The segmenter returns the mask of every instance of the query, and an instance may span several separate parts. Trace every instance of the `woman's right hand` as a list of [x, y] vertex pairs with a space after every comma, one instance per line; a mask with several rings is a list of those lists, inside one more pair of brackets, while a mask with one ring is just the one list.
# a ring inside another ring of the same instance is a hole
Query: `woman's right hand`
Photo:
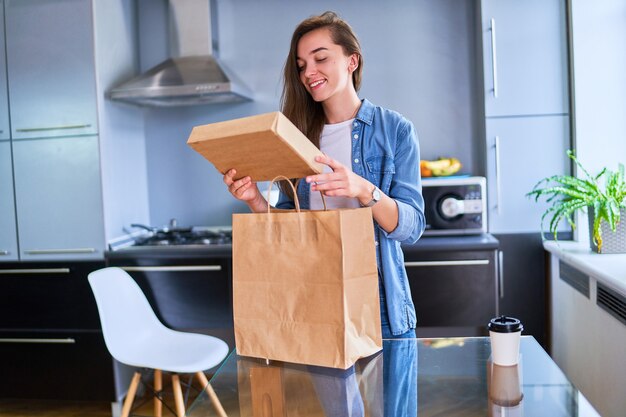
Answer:
[[223, 178], [224, 183], [227, 185], [229, 191], [235, 198], [248, 204], [248, 205], [253, 211], [258, 212], [267, 210], [267, 202], [260, 192], [256, 183], [250, 177], [246, 177], [236, 180], [235, 181], [236, 169], [231, 169], [226, 172]]

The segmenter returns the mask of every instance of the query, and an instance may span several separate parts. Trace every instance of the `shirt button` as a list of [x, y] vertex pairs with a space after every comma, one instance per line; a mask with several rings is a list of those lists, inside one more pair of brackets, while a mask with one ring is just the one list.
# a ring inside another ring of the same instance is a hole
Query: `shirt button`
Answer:
[[359, 163], [359, 159], [358, 158], [354, 160], [355, 163]]
[[375, 246], [378, 246], [379, 244], [379, 242], [377, 241], [375, 241]]
[[359, 125], [358, 124], [356, 121], [352, 124], [355, 126]]
[[353, 135], [354, 139], [358, 139], [358, 134], [355, 134]]

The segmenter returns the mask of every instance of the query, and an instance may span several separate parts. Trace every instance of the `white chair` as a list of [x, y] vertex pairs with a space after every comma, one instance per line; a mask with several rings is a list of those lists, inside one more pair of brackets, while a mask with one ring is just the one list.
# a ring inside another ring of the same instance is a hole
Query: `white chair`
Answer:
[[[111, 355], [118, 361], [129, 366], [154, 369], [154, 389], [158, 394], [162, 389], [162, 371], [172, 372], [172, 383], [177, 417], [185, 416], [185, 410], [179, 373], [193, 373], [200, 382], [211, 399], [218, 414], [222, 417], [226, 415], [214, 391], [203, 372], [221, 363], [228, 353], [228, 345], [223, 341], [213, 336], [175, 331], [164, 326], [155, 314], [141, 289], [130, 275], [120, 268], [110, 267], [91, 272], [88, 279], [96, 300], [106, 345]], [[141, 376], [140, 372], [135, 372], [122, 408], [121, 417], [128, 417], [130, 412]], [[154, 401], [154, 417], [161, 417], [162, 403], [157, 394]]]

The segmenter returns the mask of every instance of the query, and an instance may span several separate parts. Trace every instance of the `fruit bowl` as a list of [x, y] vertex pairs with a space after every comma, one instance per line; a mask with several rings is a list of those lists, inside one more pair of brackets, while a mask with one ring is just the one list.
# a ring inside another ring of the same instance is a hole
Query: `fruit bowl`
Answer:
[[449, 176], [458, 173], [462, 166], [460, 162], [457, 158], [449, 157], [441, 157], [436, 160], [420, 160], [420, 172], [422, 177], [430, 177]]

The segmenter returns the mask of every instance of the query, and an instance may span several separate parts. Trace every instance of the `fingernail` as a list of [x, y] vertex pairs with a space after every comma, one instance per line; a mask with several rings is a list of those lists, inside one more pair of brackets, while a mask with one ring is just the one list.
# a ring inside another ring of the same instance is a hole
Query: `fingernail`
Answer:
[[311, 181], [311, 177], [307, 177], [306, 180], [307, 183], [310, 183]]

